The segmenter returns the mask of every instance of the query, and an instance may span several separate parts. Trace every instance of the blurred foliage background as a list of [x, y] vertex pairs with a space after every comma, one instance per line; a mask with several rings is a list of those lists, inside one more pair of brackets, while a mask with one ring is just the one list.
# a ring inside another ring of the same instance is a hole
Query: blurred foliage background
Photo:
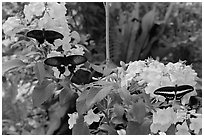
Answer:
[[[165, 63], [172, 62], [177, 62], [180, 60], [186, 60], [186, 64], [191, 64], [198, 74], [199, 79], [202, 77], [202, 3], [150, 3], [129, 3], [122, 2], [124, 3], [110, 3], [110, 32], [110, 49], [111, 59], [115, 64], [119, 66], [121, 60], [127, 63], [130, 61], [144, 59], [151, 57]], [[52, 133], [60, 127], [60, 120], [55, 119], [53, 114], [54, 123], [51, 119], [47, 119], [45, 109], [41, 108], [32, 108], [32, 101], [31, 97], [33, 84], [36, 82], [35, 74], [31, 66], [25, 69], [19, 69], [19, 71], [13, 72], [6, 77], [2, 76], [2, 110], [3, 134], [41, 134]], [[99, 2], [89, 3], [72, 2], [66, 4], [67, 12], [67, 18], [71, 29], [77, 31], [80, 35], [81, 39], [80, 43], [84, 45], [89, 50], [86, 54], [89, 61], [95, 64], [100, 64], [105, 61], [105, 13], [104, 4]], [[17, 44], [19, 40], [14, 40], [5, 36], [2, 30], [2, 56], [4, 61], [8, 60], [21, 53], [23, 45]], [[24, 5], [29, 4], [25, 2], [2, 2], [2, 24], [10, 17], [17, 15], [22, 17]], [[51, 124], [54, 126], [44, 126]]]

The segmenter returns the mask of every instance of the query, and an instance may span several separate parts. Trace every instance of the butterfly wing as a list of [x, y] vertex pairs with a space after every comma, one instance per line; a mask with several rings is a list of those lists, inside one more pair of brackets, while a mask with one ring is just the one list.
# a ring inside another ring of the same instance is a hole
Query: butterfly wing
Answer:
[[83, 84], [87, 84], [90, 83], [91, 77], [90, 79], [91, 73], [91, 72], [87, 70], [79, 69], [74, 73], [74, 74], [71, 79], [71, 82], [79, 85]]
[[54, 40], [59, 39], [63, 39], [64, 37], [61, 33], [51, 30], [46, 30], [45, 29], [44, 34], [46, 41], [50, 43], [51, 44], [55, 43], [54, 42]]
[[44, 42], [44, 35], [42, 30], [32, 30], [28, 32], [27, 32], [26, 36], [29, 37], [36, 39], [40, 44], [43, 44]]
[[158, 88], [158, 89], [154, 91], [154, 94], [163, 96], [164, 97], [169, 100], [173, 100], [175, 97], [175, 87], [167, 86], [168, 87], [164, 87]]
[[67, 59], [66, 60], [68, 64], [77, 65], [79, 65], [86, 62], [87, 60], [88, 59], [84, 56], [80, 55], [73, 55], [66, 57]]
[[177, 87], [176, 100], [181, 100], [181, 99], [184, 95], [193, 91], [194, 89], [192, 86], [188, 85], [182, 85]]
[[57, 67], [63, 65], [65, 65], [66, 59], [66, 57], [58, 56], [54, 57], [48, 58], [43, 62], [47, 65]]

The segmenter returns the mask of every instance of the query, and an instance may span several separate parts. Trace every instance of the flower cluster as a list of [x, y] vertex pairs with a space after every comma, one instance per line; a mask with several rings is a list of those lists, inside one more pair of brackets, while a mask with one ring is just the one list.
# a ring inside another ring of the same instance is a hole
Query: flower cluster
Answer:
[[[119, 72], [119, 76], [121, 80], [121, 87], [128, 87], [132, 80], [136, 81], [141, 85], [145, 83], [146, 85], [145, 90], [146, 94], [151, 94], [149, 95], [153, 98], [154, 97], [161, 101], [164, 101], [165, 99], [164, 97], [155, 95], [154, 92], [157, 89], [161, 87], [169, 86], [182, 85], [190, 85], [194, 87], [195, 87], [196, 83], [195, 78], [196, 80], [197, 73], [190, 67], [192, 66], [186, 66], [184, 62], [170, 63], [166, 65], [157, 61], [152, 59], [147, 59], [149, 60], [130, 62], [128, 65], [127, 69], [125, 70], [122, 68], [118, 68]], [[188, 103], [189, 97], [196, 94], [195, 90], [182, 98], [182, 104], [184, 104]]]
[[[165, 101], [165, 97], [153, 94], [155, 90], [161, 87], [180, 85], [190, 85], [195, 88], [196, 83], [196, 79], [197, 73], [190, 67], [192, 66], [185, 65], [185, 63], [181, 61], [176, 63], [169, 63], [165, 65], [164, 64], [152, 59], [149, 59], [144, 61], [137, 61], [128, 63], [125, 67], [124, 63], [123, 66], [118, 68], [118, 72], [120, 80], [120, 86], [128, 89], [128, 86], [130, 86], [132, 81], [136, 81], [140, 85], [147, 85], [144, 88], [144, 92], [150, 95], [150, 99], [154, 98], [159, 101], [163, 102]], [[152, 134], [158, 134], [162, 133], [166, 134], [166, 132], [171, 126], [175, 126], [175, 134], [180, 135], [180, 134], [185, 135], [191, 134], [189, 133], [194, 131], [195, 135], [199, 133], [202, 127], [201, 118], [202, 120], [201, 114], [195, 113], [194, 111], [190, 111], [184, 106], [189, 102], [189, 98], [193, 95], [197, 95], [195, 90], [189, 93], [188, 93], [181, 98], [181, 105], [175, 103], [175, 104], [164, 109], [156, 107], [153, 112], [152, 123], [150, 127]], [[194, 115], [194, 118], [190, 117]]]

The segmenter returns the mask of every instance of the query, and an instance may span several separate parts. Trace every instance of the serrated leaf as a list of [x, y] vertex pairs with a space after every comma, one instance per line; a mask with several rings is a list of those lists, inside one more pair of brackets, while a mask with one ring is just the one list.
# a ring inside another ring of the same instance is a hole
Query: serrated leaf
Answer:
[[72, 134], [75, 135], [89, 135], [90, 134], [89, 129], [85, 122], [84, 123], [84, 119], [83, 115], [79, 115], [79, 117], [77, 119], [76, 123], [73, 127]]
[[34, 69], [36, 76], [37, 77], [40, 84], [43, 82], [45, 76], [45, 72], [44, 63], [41, 61], [40, 61], [36, 63], [34, 67]]
[[7, 61], [2, 64], [2, 74], [3, 74], [8, 71], [12, 69], [26, 65], [27, 64], [22, 61], [23, 60], [18, 59], [15, 59]]
[[55, 84], [50, 82], [51, 81], [44, 81], [40, 84], [38, 83], [35, 87], [32, 94], [33, 106], [37, 106], [37, 107], [41, 105], [44, 102], [52, 95], [54, 90], [55, 90], [56, 86]]

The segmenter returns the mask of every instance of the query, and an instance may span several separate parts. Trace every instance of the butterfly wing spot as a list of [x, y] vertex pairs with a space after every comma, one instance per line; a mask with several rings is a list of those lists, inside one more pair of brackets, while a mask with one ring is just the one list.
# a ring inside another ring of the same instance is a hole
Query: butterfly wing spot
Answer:
[[27, 32], [26, 36], [29, 37], [36, 39], [40, 44], [43, 44], [44, 42], [44, 35], [42, 30], [32, 30], [28, 32]]

